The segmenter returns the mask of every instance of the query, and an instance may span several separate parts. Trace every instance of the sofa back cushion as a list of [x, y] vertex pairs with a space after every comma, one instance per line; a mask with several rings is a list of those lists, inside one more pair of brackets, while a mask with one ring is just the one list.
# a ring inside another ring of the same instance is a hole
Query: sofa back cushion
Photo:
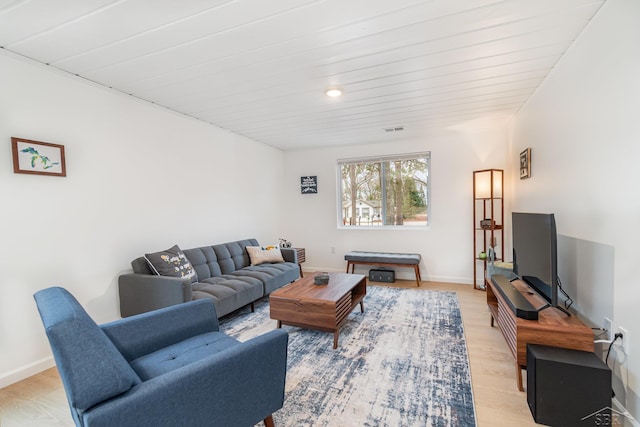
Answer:
[[185, 255], [190, 261], [194, 269], [199, 280], [204, 280], [213, 277], [220, 276], [222, 272], [219, 265], [217, 256], [211, 245], [203, 247], [184, 250]]
[[248, 246], [260, 246], [256, 239], [246, 239], [243, 240], [203, 247], [184, 250], [184, 253], [191, 263], [196, 272], [197, 276], [200, 281], [210, 278], [232, 273], [240, 269], [250, 265], [250, 260], [247, 252], [245, 248]]

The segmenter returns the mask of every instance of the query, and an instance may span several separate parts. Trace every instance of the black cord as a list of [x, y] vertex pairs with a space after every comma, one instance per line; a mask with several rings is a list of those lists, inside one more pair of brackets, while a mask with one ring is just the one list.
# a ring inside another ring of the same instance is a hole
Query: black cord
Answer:
[[563, 288], [561, 282], [559, 275], [557, 278], [558, 284], [558, 289], [563, 293], [566, 298], [565, 303], [565, 309], [569, 309], [573, 303], [574, 302], [573, 300], [567, 293]]
[[613, 346], [613, 345], [618, 338], [622, 338], [623, 337], [622, 334], [618, 333], [616, 333], [613, 340], [609, 346], [606, 356], [605, 361], [605, 363], [608, 367], [608, 359], [611, 349]]

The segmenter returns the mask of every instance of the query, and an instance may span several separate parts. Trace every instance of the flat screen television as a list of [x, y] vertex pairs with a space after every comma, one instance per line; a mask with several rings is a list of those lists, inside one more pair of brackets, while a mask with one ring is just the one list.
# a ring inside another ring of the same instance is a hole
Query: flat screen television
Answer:
[[528, 213], [512, 212], [512, 228], [514, 273], [525, 282], [547, 301], [548, 305], [544, 307], [556, 307], [568, 314], [570, 313], [558, 305], [558, 296], [559, 284], [557, 262], [557, 234], [554, 214]]

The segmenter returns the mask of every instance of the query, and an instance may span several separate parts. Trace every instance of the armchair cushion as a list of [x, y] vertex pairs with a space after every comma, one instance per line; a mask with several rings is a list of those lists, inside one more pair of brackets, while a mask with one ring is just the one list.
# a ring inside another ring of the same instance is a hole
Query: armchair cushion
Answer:
[[220, 332], [210, 332], [210, 333], [199, 335], [159, 350], [131, 361], [131, 365], [136, 372], [140, 377], [144, 381], [174, 370], [239, 344], [239, 341]]
[[92, 408], [83, 415], [85, 427], [139, 427], [178, 426], [201, 427], [221, 426], [226, 427], [245, 427], [254, 425], [282, 407], [284, 399], [288, 335], [283, 329], [275, 329], [257, 337], [177, 369], [144, 382], [123, 395]]

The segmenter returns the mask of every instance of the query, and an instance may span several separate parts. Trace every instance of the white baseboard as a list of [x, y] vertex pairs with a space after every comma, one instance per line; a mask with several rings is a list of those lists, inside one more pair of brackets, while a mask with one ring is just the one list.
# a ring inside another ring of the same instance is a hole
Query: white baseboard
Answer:
[[0, 388], [3, 388], [32, 376], [56, 365], [52, 356], [49, 356], [40, 360], [5, 373], [0, 376]]

